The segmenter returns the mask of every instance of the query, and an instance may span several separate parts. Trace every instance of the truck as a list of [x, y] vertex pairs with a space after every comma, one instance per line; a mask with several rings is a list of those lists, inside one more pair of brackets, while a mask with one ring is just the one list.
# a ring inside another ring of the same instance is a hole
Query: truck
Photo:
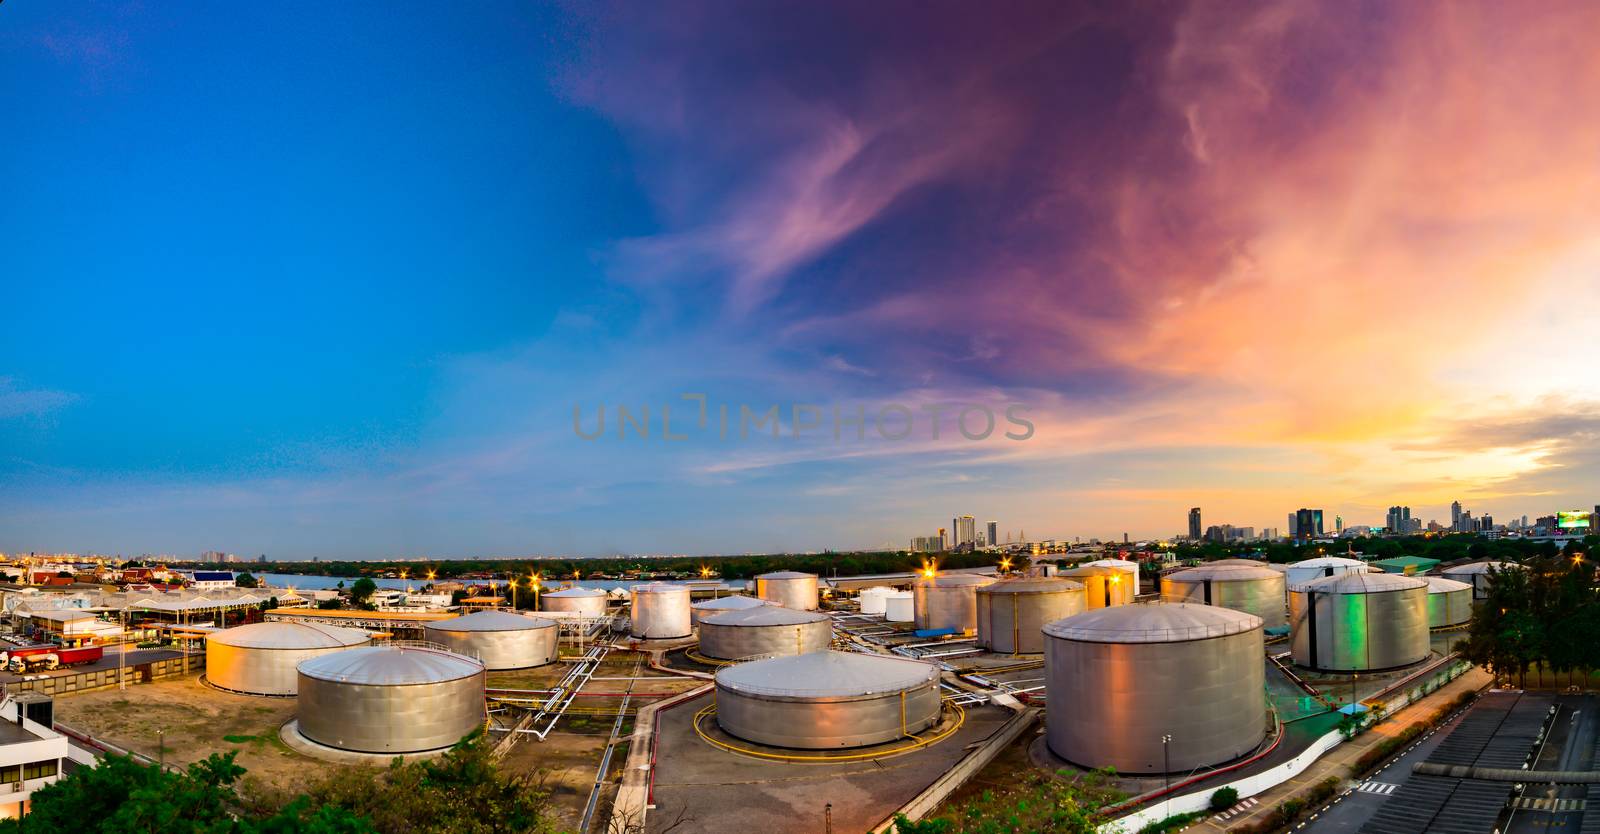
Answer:
[[0, 664], [13, 673], [20, 673], [39, 670], [52, 670], [62, 667], [96, 662], [103, 658], [104, 647], [96, 645], [68, 648], [50, 644], [13, 647], [0, 652]]

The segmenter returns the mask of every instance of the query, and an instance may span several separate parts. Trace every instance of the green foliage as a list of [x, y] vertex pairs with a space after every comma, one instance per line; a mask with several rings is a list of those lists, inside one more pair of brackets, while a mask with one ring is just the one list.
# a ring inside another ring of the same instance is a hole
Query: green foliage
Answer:
[[1063, 770], [1053, 776], [1029, 771], [1008, 788], [984, 791], [981, 795], [950, 804], [928, 819], [897, 830], [903, 834], [1012, 834], [1019, 831], [1034, 834], [1091, 834], [1103, 821], [1096, 811], [1125, 797], [1109, 784], [1115, 773], [1108, 771], [1096, 771], [1083, 774]]
[[318, 609], [329, 610], [339, 609], [342, 607], [342, 603], [338, 598], [320, 601], [317, 605]]
[[1173, 815], [1148, 824], [1139, 830], [1139, 834], [1164, 834], [1164, 832], [1182, 829], [1197, 820], [1207, 815], [1209, 811], [1199, 811]]
[[371, 578], [363, 577], [353, 583], [350, 590], [350, 600], [357, 605], [363, 605], [368, 602], [377, 589], [376, 583]]
[[1210, 799], [1210, 807], [1212, 811], [1219, 812], [1227, 810], [1238, 802], [1239, 796], [1237, 789], [1229, 786], [1218, 789], [1213, 793]]
[[894, 825], [894, 834], [949, 834], [952, 824], [951, 820], [936, 818], [912, 822], [903, 814], [896, 814]]
[[1600, 602], [1593, 560], [1555, 551], [1553, 543], [1545, 542], [1548, 552], [1524, 561], [1528, 569], [1493, 572], [1486, 598], [1477, 607], [1463, 649], [1464, 657], [1501, 675], [1520, 675], [1539, 663], [1559, 672], [1600, 670]]
[[247, 572], [235, 574], [235, 583], [238, 588], [255, 588], [259, 587], [259, 581], [251, 574]]

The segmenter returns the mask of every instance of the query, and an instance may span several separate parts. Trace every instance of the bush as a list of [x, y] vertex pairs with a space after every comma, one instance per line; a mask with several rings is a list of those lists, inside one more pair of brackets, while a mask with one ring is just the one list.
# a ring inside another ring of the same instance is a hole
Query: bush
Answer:
[[1228, 786], [1219, 789], [1212, 794], [1210, 801], [1210, 807], [1213, 812], [1220, 812], [1226, 810], [1238, 802], [1239, 796], [1238, 792], [1235, 788]]

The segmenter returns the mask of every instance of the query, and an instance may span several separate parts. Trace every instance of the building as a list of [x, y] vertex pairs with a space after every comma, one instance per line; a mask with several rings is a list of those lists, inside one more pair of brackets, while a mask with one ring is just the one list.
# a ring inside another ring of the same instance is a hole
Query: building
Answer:
[[195, 571], [190, 578], [189, 586], [195, 590], [210, 590], [231, 589], [236, 587], [235, 575], [228, 571]]
[[975, 517], [968, 515], [964, 515], [953, 519], [952, 527], [953, 533], [953, 549], [958, 549], [963, 546], [976, 546], [976, 536]]
[[9, 696], [0, 706], [0, 784], [6, 789], [0, 795], [0, 818], [20, 818], [28, 812], [33, 792], [56, 782], [63, 769], [63, 761], [71, 755], [67, 737], [53, 730], [53, 701], [49, 696], [28, 692], [22, 692]]
[[998, 529], [998, 522], [995, 520], [991, 520], [986, 523], [988, 545], [995, 546], [999, 544]]
[[1462, 505], [1458, 500], [1451, 503], [1451, 530], [1459, 532], [1463, 530], [1461, 521], [1463, 514]]
[[1302, 508], [1294, 514], [1295, 536], [1296, 540], [1307, 540], [1324, 536], [1323, 510]]
[[1199, 541], [1202, 537], [1202, 533], [1201, 508], [1195, 507], [1190, 509], [1188, 517], [1188, 538], [1192, 541]]
[[1386, 517], [1385, 527], [1390, 533], [1405, 534], [1413, 533], [1413, 523], [1410, 506], [1391, 506]]

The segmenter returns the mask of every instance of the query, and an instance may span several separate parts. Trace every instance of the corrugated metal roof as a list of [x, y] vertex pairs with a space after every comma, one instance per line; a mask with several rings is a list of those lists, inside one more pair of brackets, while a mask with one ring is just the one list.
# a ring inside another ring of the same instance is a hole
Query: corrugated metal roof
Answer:
[[818, 579], [817, 575], [813, 574], [786, 570], [766, 573], [758, 575], [757, 579], [779, 580], [786, 579]]
[[384, 646], [357, 648], [322, 655], [302, 661], [297, 668], [300, 673], [319, 680], [368, 685], [404, 685], [433, 683], [460, 679], [481, 673], [484, 669], [481, 663], [471, 658], [445, 651], [418, 647]]
[[1096, 609], [1047, 624], [1042, 629], [1048, 636], [1083, 642], [1122, 643], [1164, 643], [1205, 639], [1261, 629], [1264, 623], [1260, 617], [1231, 609], [1201, 604], [1169, 603], [1165, 604], [1127, 605]]
[[1279, 579], [1283, 575], [1262, 564], [1221, 564], [1211, 563], [1175, 572], [1163, 578], [1174, 582], [1232, 581], [1252, 581]]
[[608, 596], [605, 590], [576, 586], [542, 594], [547, 598], [551, 597], [570, 598], [587, 598]]
[[742, 595], [730, 595], [692, 604], [690, 608], [700, 611], [724, 611], [746, 609], [771, 606], [766, 600]]
[[716, 673], [717, 685], [746, 694], [797, 697], [846, 697], [895, 692], [924, 685], [938, 680], [939, 668], [927, 662], [890, 656], [830, 650], [754, 661], [726, 667]]
[[1347, 573], [1328, 577], [1323, 577], [1307, 582], [1296, 584], [1289, 589], [1296, 592], [1313, 591], [1319, 593], [1334, 593], [1347, 594], [1391, 592], [1425, 588], [1427, 584], [1420, 579], [1397, 574], [1377, 573]]
[[830, 620], [827, 615], [809, 611], [804, 611], [773, 605], [764, 605], [756, 607], [725, 611], [701, 617], [699, 623], [723, 626], [775, 626], [798, 625]]
[[978, 589], [977, 593], [992, 594], [1022, 594], [1063, 593], [1083, 590], [1084, 586], [1080, 583], [1057, 577], [1015, 577], [1002, 580]]
[[557, 624], [551, 620], [525, 616], [504, 611], [480, 611], [460, 617], [429, 623], [424, 628], [450, 631], [471, 632], [516, 631], [556, 628]]
[[1428, 585], [1429, 594], [1461, 591], [1467, 591], [1473, 588], [1471, 584], [1438, 576], [1425, 576], [1420, 578]]
[[207, 641], [244, 648], [284, 650], [300, 650], [361, 645], [370, 641], [370, 633], [361, 630], [337, 626], [287, 621], [268, 621], [230, 628], [207, 635]]

